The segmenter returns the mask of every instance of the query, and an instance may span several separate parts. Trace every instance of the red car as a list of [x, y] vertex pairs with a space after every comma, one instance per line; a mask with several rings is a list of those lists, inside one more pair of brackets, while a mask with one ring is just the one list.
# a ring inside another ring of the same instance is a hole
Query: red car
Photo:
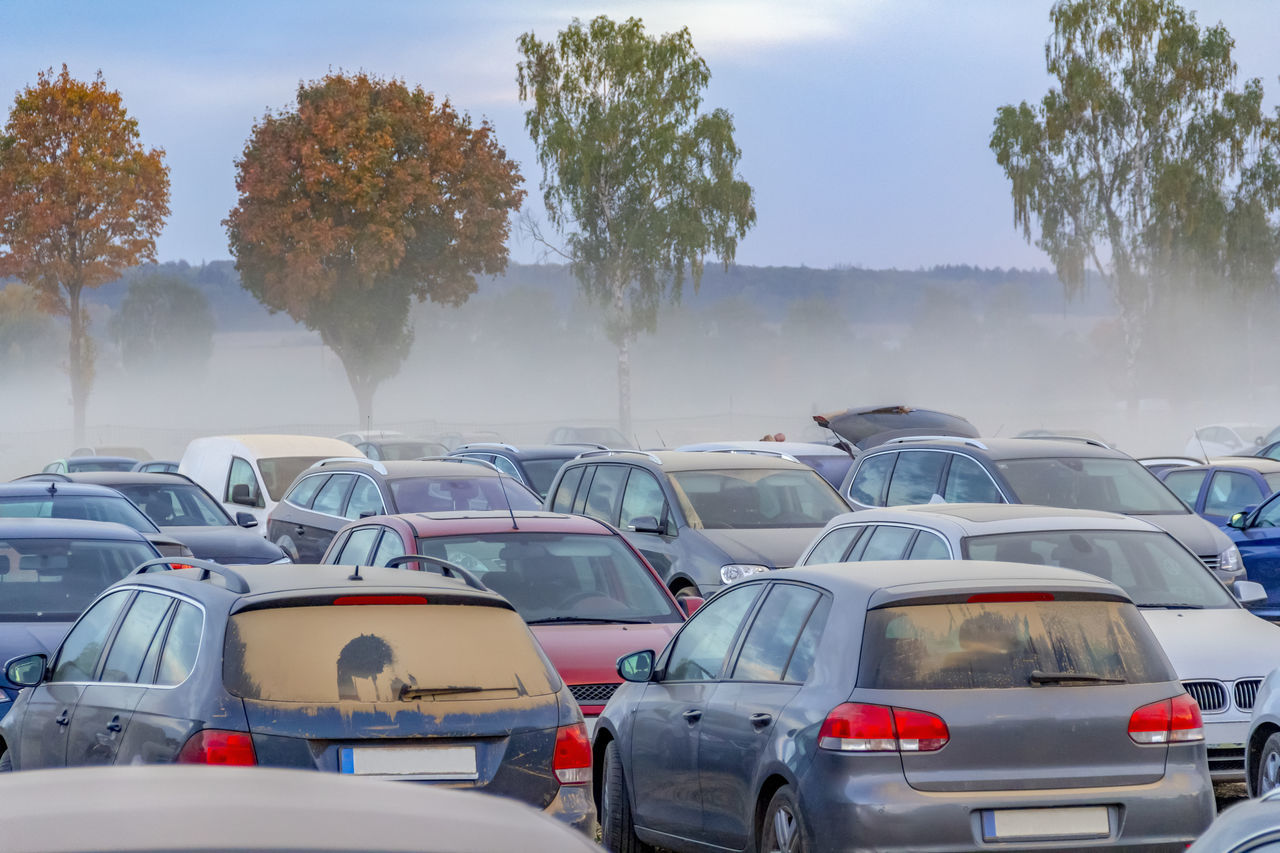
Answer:
[[[596, 718], [621, 681], [616, 670], [617, 658], [638, 650], [663, 648], [687, 615], [646, 560], [613, 527], [592, 518], [546, 512], [467, 511], [373, 516], [341, 528], [322, 558], [322, 563], [352, 565], [386, 565], [395, 558], [407, 555], [435, 556], [468, 570], [490, 588], [508, 599], [528, 624], [582, 708], [590, 732]], [[694, 598], [685, 604], [691, 613], [702, 601]], [[406, 568], [422, 568], [423, 564], [407, 563]]]

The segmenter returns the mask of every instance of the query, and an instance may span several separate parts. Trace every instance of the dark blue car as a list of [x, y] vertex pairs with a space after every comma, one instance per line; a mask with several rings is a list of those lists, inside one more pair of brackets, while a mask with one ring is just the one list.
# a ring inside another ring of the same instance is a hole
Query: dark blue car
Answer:
[[[1154, 472], [1179, 498], [1198, 514], [1216, 525], [1224, 526], [1233, 514], [1258, 505], [1269, 495], [1280, 489], [1280, 461], [1255, 457], [1224, 457], [1213, 460], [1208, 464], [1170, 468]], [[1246, 559], [1246, 570], [1250, 567]]]
[[1258, 582], [1266, 589], [1268, 596], [1266, 603], [1249, 608], [1257, 615], [1272, 621], [1280, 622], [1280, 493], [1269, 496], [1258, 508], [1238, 513], [1230, 518], [1224, 530], [1235, 543], [1242, 556], [1249, 578]]

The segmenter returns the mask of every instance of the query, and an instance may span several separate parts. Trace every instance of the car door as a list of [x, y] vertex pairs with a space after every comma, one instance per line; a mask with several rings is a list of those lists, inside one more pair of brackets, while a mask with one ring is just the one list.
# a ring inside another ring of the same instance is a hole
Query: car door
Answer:
[[1170, 471], [1164, 476], [1163, 481], [1168, 488], [1185, 504], [1194, 512], [1200, 512], [1202, 508], [1200, 497], [1203, 485], [1208, 473], [1207, 469], [1189, 469], [1185, 470], [1175, 469]]
[[1229, 528], [1228, 532], [1240, 551], [1249, 580], [1261, 583], [1268, 593], [1266, 608], [1280, 608], [1280, 495], [1276, 495], [1257, 509], [1248, 519], [1249, 526], [1242, 530]]
[[629, 751], [635, 823], [656, 831], [685, 838], [694, 837], [702, 828], [702, 800], [697, 765], [700, 734], [700, 721], [741, 630], [742, 624], [762, 590], [763, 584], [746, 584], [728, 589], [699, 609], [677, 635], [660, 663], [660, 679], [646, 684], [633, 709]]
[[65, 766], [67, 754], [68, 732], [76, 705], [86, 685], [94, 679], [102, 652], [132, 591], [121, 590], [103, 597], [88, 609], [67, 635], [54, 659], [44, 682], [34, 687], [22, 720], [18, 763], [19, 769], [35, 769]]
[[1206, 519], [1217, 525], [1223, 525], [1234, 513], [1242, 511], [1249, 507], [1256, 507], [1267, 495], [1258, 479], [1246, 472], [1227, 470], [1216, 470], [1210, 477], [1207, 489], [1204, 490], [1204, 505], [1200, 514]]
[[[194, 730], [203, 727], [207, 721], [212, 728], [220, 722], [200, 718], [211, 710], [205, 699], [208, 684], [186, 683], [196, 665], [204, 635], [205, 611], [194, 601], [182, 598], [175, 602], [169, 619], [159, 632], [142, 668], [143, 676], [147, 681], [128, 727], [124, 732], [116, 758], [116, 764], [153, 763], [171, 763]], [[204, 670], [221, 679], [221, 651], [220, 647]], [[226, 708], [213, 713], [227, 715]]]
[[311, 504], [310, 509], [299, 513], [294, 536], [298, 554], [297, 563], [314, 563], [319, 561], [333, 536], [346, 522], [343, 512], [349, 495], [355, 483], [356, 475], [351, 473], [335, 473], [321, 486]]
[[698, 759], [703, 819], [702, 837], [714, 845], [734, 849], [745, 849], [752, 834], [756, 786], [761, 766], [769, 752], [774, 725], [809, 674], [799, 666], [788, 674], [794, 651], [809, 623], [825, 622], [825, 610], [818, 612], [826, 599], [818, 589], [801, 584], [774, 583], [757, 609], [726, 678], [718, 684], [706, 707], [701, 724]]
[[70, 766], [106, 765], [114, 762], [123, 734], [130, 724], [135, 708], [152, 680], [162, 640], [161, 629], [170, 615], [174, 600], [168, 596], [148, 591], [139, 591], [121, 620], [96, 680], [86, 685], [80, 696], [69, 727], [66, 764]]
[[[626, 482], [622, 497], [618, 527], [627, 539], [655, 569], [664, 582], [670, 582], [678, 557], [678, 526], [670, 503], [657, 479], [647, 471], [639, 468], [632, 468]], [[637, 522], [642, 529], [637, 531]]]

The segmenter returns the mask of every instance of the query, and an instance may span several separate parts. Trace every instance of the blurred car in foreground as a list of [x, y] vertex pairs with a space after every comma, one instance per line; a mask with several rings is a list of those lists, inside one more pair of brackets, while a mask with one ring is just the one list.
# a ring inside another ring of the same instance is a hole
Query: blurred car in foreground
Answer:
[[[618, 532], [604, 523], [586, 517], [540, 512], [483, 511], [376, 516], [342, 528], [320, 561], [327, 564], [384, 566], [407, 553], [439, 558], [470, 571], [489, 588], [504, 596], [525, 620], [583, 710], [589, 733], [596, 718], [621, 681], [615, 669], [619, 656], [642, 648], [663, 647], [684, 620], [684, 613], [654, 571]], [[431, 568], [430, 563], [405, 562], [404, 569]]]
[[1188, 849], [1187, 853], [1277, 853], [1280, 849], [1280, 792], [1272, 791], [1255, 800], [1239, 802], [1227, 808], [1201, 836]]
[[590, 752], [581, 711], [511, 605], [473, 580], [397, 569], [326, 566], [239, 566], [234, 569], [203, 561], [177, 571], [156, 560], [105, 590], [85, 611], [52, 658], [40, 653], [8, 662], [4, 675], [23, 689], [0, 725], [0, 769], [24, 770], [96, 764], [175, 763], [260, 765], [454, 785], [519, 799], [589, 834], [596, 828], [590, 796]]
[[827, 444], [784, 441], [726, 441], [693, 444], [677, 447], [678, 451], [725, 452], [749, 452], [767, 455], [772, 454], [794, 459], [812, 468], [834, 488], [839, 488], [854, 460], [854, 456], [846, 449]]
[[1185, 504], [1214, 525], [1222, 526], [1237, 512], [1255, 509], [1267, 496], [1280, 489], [1280, 461], [1254, 457], [1224, 457], [1210, 460], [1209, 464], [1171, 468], [1156, 474]]
[[618, 662], [626, 681], [602, 713], [593, 747], [604, 844], [610, 850], [639, 850], [642, 846], [769, 851], [1047, 849], [1181, 850], [1210, 824], [1215, 811], [1199, 709], [1180, 684], [1146, 623], [1121, 589], [1092, 575], [1053, 567], [981, 562], [918, 561], [868, 564], [858, 573], [845, 566], [811, 567], [746, 579], [706, 602], [661, 654], [643, 650]]
[[1186, 547], [1166, 532], [1140, 519], [1110, 513], [1021, 505], [973, 504], [937, 504], [860, 511], [835, 518], [802, 558], [799, 565], [904, 559], [974, 559], [1049, 565], [1083, 571], [1116, 583], [1130, 596], [1155, 634], [1187, 691], [1196, 699], [1203, 713], [1209, 767], [1215, 782], [1244, 780], [1245, 746], [1254, 696], [1264, 676], [1280, 662], [1280, 628], [1247, 611], [1237, 597], [1251, 595], [1250, 603], [1260, 603], [1266, 594], [1256, 582], [1236, 582], [1234, 597]]
[[11, 853], [80, 853], [87, 850], [117, 853], [164, 850], [184, 853], [209, 850], [308, 853], [367, 850], [395, 853], [502, 853], [513, 850], [599, 853], [599, 849], [579, 834], [519, 803], [464, 791], [452, 791], [379, 780], [352, 781], [327, 774], [270, 768], [167, 766], [85, 768], [0, 775], [0, 825], [4, 826], [4, 848]]

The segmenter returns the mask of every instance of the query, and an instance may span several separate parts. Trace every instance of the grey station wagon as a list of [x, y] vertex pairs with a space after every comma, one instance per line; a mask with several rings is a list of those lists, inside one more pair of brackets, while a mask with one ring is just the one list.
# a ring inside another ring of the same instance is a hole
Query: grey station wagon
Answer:
[[1042, 849], [1182, 850], [1213, 820], [1214, 804], [1199, 709], [1180, 683], [1140, 614], [1120, 588], [1095, 576], [1053, 567], [974, 561], [905, 561], [889, 563], [804, 568], [750, 579], [724, 590], [695, 613], [659, 656], [643, 650], [618, 661], [625, 683], [603, 710], [593, 744], [596, 790], [606, 846], [619, 853], [648, 849], [772, 851]]

